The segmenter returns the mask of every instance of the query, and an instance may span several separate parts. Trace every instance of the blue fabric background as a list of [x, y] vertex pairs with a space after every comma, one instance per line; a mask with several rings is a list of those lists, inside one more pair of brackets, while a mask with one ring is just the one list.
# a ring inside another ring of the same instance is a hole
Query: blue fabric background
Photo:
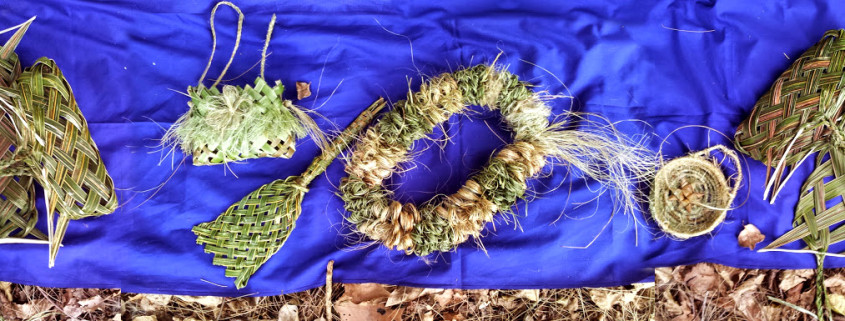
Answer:
[[[376, 282], [433, 287], [492, 288], [546, 288], [619, 285], [650, 278], [655, 267], [707, 261], [747, 268], [812, 268], [815, 260], [810, 255], [756, 253], [737, 246], [736, 237], [745, 222], [757, 225], [769, 241], [789, 229], [799, 186], [812, 168], [806, 166], [794, 176], [774, 206], [762, 201], [764, 166], [748, 158], [750, 169], [736, 204], [742, 203], [712, 235], [679, 242], [665, 237], [643, 217], [615, 215], [606, 229], [587, 250], [570, 248], [588, 244], [611, 217], [609, 198], [578, 206], [594, 197], [583, 181], [560, 168], [535, 182], [536, 201], [518, 204], [519, 227], [499, 221], [482, 240], [487, 253], [470, 243], [426, 261], [377, 246], [361, 248], [342, 221], [343, 205], [335, 195], [343, 165], [338, 160], [314, 183], [303, 204], [303, 214], [285, 247], [255, 274], [247, 287], [239, 291], [195, 241], [191, 226], [214, 219], [231, 204], [264, 183], [301, 172], [318, 152], [311, 141], [303, 141], [292, 159], [260, 159], [230, 166], [236, 177], [220, 166], [207, 167], [181, 166], [172, 177], [171, 161], [177, 165], [184, 156], [163, 159], [154, 147], [166, 127], [187, 109], [186, 98], [176, 92], [195, 84], [210, 54], [209, 12], [214, 3], [206, 1], [38, 1], [0, 0], [0, 30], [38, 15], [17, 51], [27, 65], [43, 55], [55, 59], [69, 80], [120, 194], [122, 206], [112, 215], [72, 222], [54, 268], [48, 270], [46, 245], [0, 245], [0, 280], [57, 287], [121, 287], [124, 291], [186, 294], [267, 295], [302, 290], [323, 284], [327, 260], [334, 260], [336, 282]], [[598, 113], [614, 121], [641, 119], [651, 124], [627, 123], [621, 127], [628, 134], [654, 135], [650, 147], [658, 150], [661, 139], [682, 125], [706, 125], [730, 135], [777, 75], [827, 30], [845, 26], [845, 9], [835, 1], [566, 1], [558, 3], [503, 1], [426, 1], [426, 5], [376, 1], [344, 1], [335, 5], [317, 1], [266, 1], [236, 1], [246, 15], [242, 46], [228, 75], [231, 84], [247, 84], [257, 76], [262, 42], [272, 12], [279, 15], [270, 49], [267, 76], [293, 88], [294, 81], [310, 81], [315, 95], [297, 103], [316, 110], [342, 128], [379, 96], [398, 101], [410, 87], [416, 90], [422, 77], [491, 61], [501, 52], [498, 62], [548, 93], [576, 96], [550, 101], [556, 113], [568, 109]], [[401, 199], [420, 202], [437, 192], [450, 194], [503, 143], [488, 128], [498, 128], [498, 117], [489, 113], [471, 117], [454, 117], [444, 129], [454, 139], [441, 150], [436, 145], [420, 153], [416, 168], [393, 180]], [[672, 157], [728, 140], [704, 129], [685, 129], [671, 136], [662, 150]], [[222, 8], [218, 18], [219, 52], [209, 75], [220, 73], [234, 40], [234, 12]], [[171, 178], [154, 197], [146, 191]], [[830, 258], [829, 266], [845, 266], [845, 260]], [[705, 31], [701, 33], [672, 31], [668, 28]]]

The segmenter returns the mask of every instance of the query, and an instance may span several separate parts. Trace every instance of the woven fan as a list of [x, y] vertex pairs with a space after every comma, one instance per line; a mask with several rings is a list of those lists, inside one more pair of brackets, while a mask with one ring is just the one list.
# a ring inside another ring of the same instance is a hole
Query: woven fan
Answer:
[[[233, 60], [239, 46], [244, 15], [236, 5], [225, 1], [216, 4], [212, 11], [210, 20], [213, 42], [213, 47], [210, 59], [196, 87], [188, 87], [187, 94], [191, 99], [188, 104], [190, 109], [173, 124], [164, 135], [163, 141], [172, 146], [178, 145], [185, 153], [193, 154], [193, 165], [209, 165], [262, 157], [288, 158], [294, 155], [296, 140], [310, 134], [321, 148], [325, 146], [325, 139], [312, 119], [301, 109], [282, 97], [284, 87], [278, 79], [271, 86], [264, 78], [266, 53], [276, 19], [274, 14], [269, 25], [262, 55], [260, 76], [254, 82], [254, 86], [241, 86], [224, 85], [219, 90], [218, 86]], [[216, 50], [216, 32], [214, 28], [214, 19], [217, 9], [223, 5], [233, 8], [239, 16], [235, 45], [227, 64], [217, 79], [209, 88], [203, 84]]]
[[[821, 40], [802, 54], [793, 64], [776, 79], [770, 90], [763, 95], [756, 104], [751, 114], [738, 128], [735, 139], [737, 149], [767, 164], [767, 182], [764, 200], [770, 193], [772, 202], [797, 167], [811, 155], [817, 152], [814, 169], [801, 188], [799, 201], [795, 211], [794, 228], [767, 246], [772, 249], [803, 238], [809, 249], [817, 252], [818, 278], [822, 277], [823, 260], [829, 244], [845, 240], [845, 226], [830, 231], [830, 226], [845, 220], [845, 207], [840, 198], [836, 206], [828, 207], [825, 202], [845, 196], [845, 137], [843, 115], [845, 72], [845, 30], [832, 30], [825, 33]], [[819, 280], [820, 294], [825, 290]]]
[[[71, 88], [54, 61], [47, 58], [39, 58], [36, 63], [19, 74], [6, 92], [6, 97], [12, 97], [11, 104], [3, 104], [15, 133], [14, 142], [14, 151], [0, 173], [4, 175], [32, 176], [44, 189], [46, 207], [48, 214], [48, 236], [50, 247], [49, 266], [53, 266], [57, 252], [64, 236], [69, 220], [113, 213], [117, 206], [117, 199], [112, 180], [108, 174], [97, 148], [90, 135], [87, 124], [76, 103]], [[0, 57], [7, 57], [21, 37], [16, 37], [12, 46], [5, 46], [0, 53]], [[52, 215], [56, 211], [60, 216], [55, 223]]]
[[192, 230], [197, 236], [197, 244], [205, 245], [205, 252], [214, 254], [213, 264], [226, 267], [226, 277], [236, 277], [235, 284], [238, 289], [245, 286], [253, 273], [281, 248], [294, 228], [297, 219], [301, 213], [301, 203], [311, 181], [324, 172], [326, 168], [358, 135], [385, 105], [384, 100], [380, 99], [362, 112], [332, 143], [321, 155], [314, 159], [308, 168], [300, 175], [277, 180], [264, 185], [231, 206], [214, 221], [198, 224]]
[[[12, 151], [14, 143], [17, 139], [11, 120], [6, 115], [5, 110], [10, 110], [13, 105], [12, 99], [16, 99], [17, 95], [12, 92], [11, 88], [22, 71], [19, 60], [14, 50], [30, 24], [32, 19], [21, 25], [5, 30], [9, 31], [17, 29], [10, 39], [0, 48], [0, 90], [0, 105], [2, 109], [0, 113], [0, 169], [5, 174], [0, 179], [0, 222], [0, 242], [7, 238], [21, 238], [32, 235], [45, 241], [47, 237], [34, 228], [37, 221], [37, 211], [35, 205], [35, 194], [33, 180], [31, 176], [17, 176], [11, 173], [15, 170], [7, 167], [16, 162]], [[20, 240], [7, 240], [3, 242], [16, 242]]]

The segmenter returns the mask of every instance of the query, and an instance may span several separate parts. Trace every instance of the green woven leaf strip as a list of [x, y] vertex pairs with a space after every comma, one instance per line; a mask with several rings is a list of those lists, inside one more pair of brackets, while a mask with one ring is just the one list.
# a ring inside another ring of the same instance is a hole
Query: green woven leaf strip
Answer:
[[197, 235], [197, 243], [205, 247], [204, 252], [214, 254], [213, 264], [226, 267], [225, 276], [235, 278], [235, 284], [237, 288], [245, 287], [252, 274], [283, 246], [294, 228], [296, 220], [301, 213], [301, 204], [311, 181], [321, 174], [337, 156], [375, 116], [386, 104], [380, 99], [358, 116], [355, 121], [335, 139], [329, 148], [312, 161], [311, 165], [300, 175], [274, 181], [259, 188], [231, 206], [214, 221], [199, 224], [191, 230]]

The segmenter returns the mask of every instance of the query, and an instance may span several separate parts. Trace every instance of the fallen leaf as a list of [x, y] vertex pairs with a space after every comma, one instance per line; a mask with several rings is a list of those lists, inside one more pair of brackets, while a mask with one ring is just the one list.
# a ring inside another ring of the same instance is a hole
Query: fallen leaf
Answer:
[[687, 265], [685, 266], [678, 266], [672, 269], [672, 274], [673, 280], [677, 283], [685, 283], [685, 278], [686, 276], [689, 272], [695, 265]]
[[16, 317], [16, 311], [17, 310], [13, 309], [14, 304], [11, 303], [11, 300], [7, 300], [5, 296], [0, 296], [0, 317], [8, 319], [12, 319]]
[[172, 295], [145, 294], [139, 294], [129, 299], [132, 301], [139, 300], [138, 305], [141, 311], [147, 312], [156, 310], [167, 305], [171, 301]]
[[152, 315], [154, 316], [141, 316], [135, 317], [131, 320], [134, 321], [157, 321], [157, 320], [156, 316]]
[[420, 297], [423, 291], [423, 288], [409, 287], [400, 286], [395, 289], [389, 296], [387, 300], [386, 306], [389, 307], [395, 306], [403, 303], [415, 300]]
[[286, 304], [279, 309], [278, 321], [299, 321], [298, 314], [298, 306], [290, 304]]
[[310, 96], [311, 96], [310, 83], [311, 82], [306, 82], [298, 81], [297, 83], [296, 81], [297, 99], [300, 100], [306, 98]]
[[760, 287], [765, 277], [765, 274], [760, 274], [755, 277], [742, 282], [733, 292], [729, 294], [735, 303], [736, 310], [743, 314], [747, 318], [750, 320], [761, 320], [761, 309], [758, 302], [757, 294], [766, 292]]
[[718, 273], [722, 280], [724, 281], [728, 288], [733, 288], [735, 284], [734, 279], [735, 274], [730, 270], [724, 269], [720, 269], [719, 268]]
[[86, 298], [89, 296], [85, 292], [86, 289], [82, 288], [70, 288], [66, 289], [66, 291], [70, 296], [71, 297], [77, 299], [77, 300]]
[[540, 293], [540, 289], [531, 289], [527, 290], [519, 290], [515, 295], [516, 298], [521, 298], [530, 301], [535, 302], [539, 300]]
[[421, 321], [434, 321], [434, 316], [432, 311], [429, 311], [424, 314], [423, 315], [421, 319], [423, 320]]
[[13, 283], [2, 281], [0, 281], [0, 289], [2, 289], [8, 301], [13, 301], [13, 297], [11, 291], [11, 284]]
[[48, 300], [41, 298], [43, 299], [38, 299], [32, 300], [25, 304], [18, 304], [15, 312], [18, 318], [26, 320], [35, 319], [41, 319], [39, 318], [33, 318], [36, 316], [49, 310], [53, 306]]
[[698, 264], [693, 266], [684, 278], [684, 281], [694, 294], [703, 294], [710, 291], [717, 291], [719, 288], [720, 278], [716, 273], [715, 269], [710, 264]]
[[512, 310], [519, 306], [518, 300], [514, 297], [510, 296], [498, 296], [495, 301], [495, 305], [496, 304], [507, 310]]
[[370, 301], [378, 299], [386, 299], [390, 296], [390, 292], [385, 289], [383, 285], [374, 283], [351, 283], [349, 284], [344, 284], [345, 291], [341, 298], [337, 300], [339, 301], [346, 299], [356, 304], [361, 302]]
[[618, 291], [610, 291], [602, 289], [590, 289], [589, 294], [591, 299], [601, 310], [606, 311], [612, 310], [614, 305], [619, 301], [622, 296], [622, 292]]
[[384, 303], [381, 303], [373, 301], [366, 301], [358, 304], [348, 301], [344, 301], [335, 304], [334, 307], [340, 316], [340, 321], [356, 321], [360, 320], [387, 321], [400, 320], [403, 312], [405, 308], [398, 308], [396, 309], [385, 307]]
[[88, 311], [91, 312], [101, 309], [105, 308], [105, 300], [99, 295], [84, 300], [80, 300], [78, 303], [79, 305]]
[[845, 294], [845, 277], [841, 274], [836, 274], [826, 278], [824, 282], [824, 286], [830, 291], [836, 293]]
[[174, 296], [176, 298], [189, 303], [198, 303], [203, 306], [212, 308], [220, 306], [223, 302], [223, 297], [207, 296]]
[[445, 307], [450, 306], [455, 296], [453, 290], [449, 289], [433, 296], [434, 301], [440, 305], [441, 307]]
[[765, 239], [765, 235], [762, 234], [757, 227], [752, 224], [746, 224], [743, 230], [739, 234], [738, 239], [739, 245], [743, 247], [747, 247], [751, 250], [753, 250], [757, 244]]
[[83, 308], [79, 306], [74, 304], [75, 305], [66, 305], [62, 310], [63, 313], [72, 320], [78, 320], [79, 316], [80, 316], [86, 312]]
[[793, 288], [803, 283], [809, 279], [815, 274], [814, 270], [808, 269], [802, 269], [798, 270], [786, 270], [782, 271], [779, 277], [780, 282], [778, 286], [781, 291], [787, 292]]
[[655, 280], [657, 285], [663, 285], [672, 282], [672, 269], [670, 268], [656, 268], [655, 271]]
[[832, 294], [828, 294], [828, 303], [829, 303], [832, 310], [842, 315], [845, 315], [845, 295], [836, 293]]
[[458, 313], [447, 312], [443, 314], [443, 319], [446, 321], [463, 321], [467, 319], [463, 315]]
[[664, 308], [669, 314], [675, 316], [670, 319], [672, 321], [691, 321], [695, 319], [696, 315], [694, 314], [685, 300], [681, 299], [681, 302], [679, 302], [671, 295], [669, 291], [662, 291], [663, 295], [663, 301], [665, 304]]
[[422, 297], [428, 295], [438, 295], [443, 293], [447, 290], [445, 289], [430, 288], [426, 288], [420, 293], [420, 297]]
[[[640, 298], [640, 294], [641, 290], [647, 289], [655, 287], [655, 283], [633, 283], [633, 289], [622, 291], [621, 303], [624, 305], [630, 305], [637, 302]], [[646, 299], [642, 302], [647, 301]]]
[[789, 320], [784, 315], [784, 309], [792, 309], [779, 304], [769, 304], [771, 305], [766, 305], [762, 307], [762, 312], [765, 317], [766, 315], [766, 320]]

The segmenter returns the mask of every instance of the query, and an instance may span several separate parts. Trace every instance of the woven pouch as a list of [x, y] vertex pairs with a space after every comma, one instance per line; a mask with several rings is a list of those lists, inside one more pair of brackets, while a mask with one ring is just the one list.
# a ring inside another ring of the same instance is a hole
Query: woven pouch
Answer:
[[[230, 2], [222, 1], [215, 5], [212, 11], [210, 21], [213, 42], [211, 57], [196, 86], [188, 87], [187, 94], [191, 99], [188, 104], [190, 110], [182, 115], [166, 132], [163, 139], [166, 145], [179, 147], [183, 152], [193, 154], [193, 165], [212, 165], [264, 157], [289, 158], [294, 154], [297, 140], [310, 134], [321, 148], [325, 147], [325, 138], [311, 117], [303, 110], [283, 98], [284, 85], [278, 80], [271, 84], [266, 81], [264, 75], [267, 51], [276, 19], [274, 14], [267, 30], [264, 48], [262, 54], [260, 75], [251, 86], [219, 85], [235, 57], [240, 41], [244, 16], [238, 7]], [[216, 52], [217, 42], [214, 20], [217, 10], [222, 6], [228, 6], [237, 12], [239, 18], [234, 49], [225, 67], [212, 85], [205, 87], [204, 82]]]
[[[282, 137], [271, 136], [264, 132], [247, 142], [249, 148], [244, 152], [239, 152], [223, 147], [226, 143], [227, 137], [222, 135], [217, 139], [193, 146], [193, 165], [210, 165], [262, 157], [289, 158], [294, 154], [296, 146], [296, 134], [292, 132]], [[292, 121], [296, 121], [295, 116], [290, 112], [291, 102], [282, 98], [284, 87], [279, 80], [275, 82], [275, 86], [270, 86], [263, 78], [256, 78], [254, 87], [247, 85], [243, 87], [225, 85], [223, 89], [235, 91], [235, 95], [245, 98], [245, 105], [262, 110], [261, 115], [271, 111], [279, 114]], [[208, 88], [203, 86], [189, 88], [189, 94], [191, 98], [189, 116], [194, 117], [204, 117], [208, 111], [202, 108], [209, 105], [209, 100], [217, 99], [222, 93], [215, 87]], [[240, 126], [251, 126], [250, 121], [245, 114], [239, 114], [239, 120]]]

